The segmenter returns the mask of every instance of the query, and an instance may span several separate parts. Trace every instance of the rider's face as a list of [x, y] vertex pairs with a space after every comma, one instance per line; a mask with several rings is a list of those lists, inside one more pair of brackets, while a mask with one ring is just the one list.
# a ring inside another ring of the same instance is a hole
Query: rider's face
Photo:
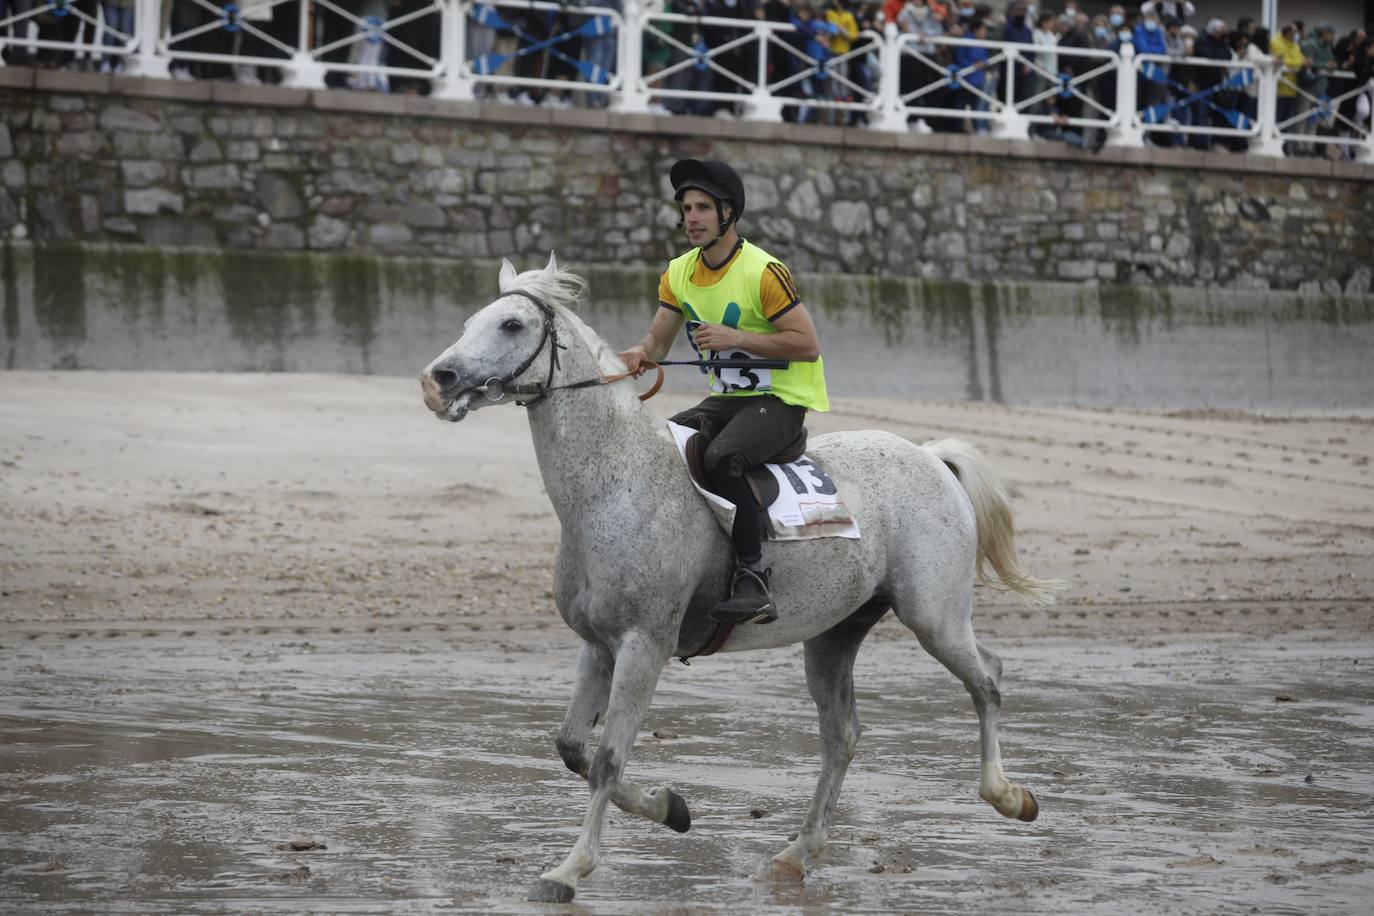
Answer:
[[718, 235], [720, 222], [715, 201], [711, 196], [699, 190], [691, 189], [685, 193], [680, 204], [683, 221], [689, 240], [693, 245], [702, 245]]

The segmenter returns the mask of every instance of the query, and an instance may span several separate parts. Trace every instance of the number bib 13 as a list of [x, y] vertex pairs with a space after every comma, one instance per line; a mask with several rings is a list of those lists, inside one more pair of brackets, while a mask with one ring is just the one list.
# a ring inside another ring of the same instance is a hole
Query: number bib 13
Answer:
[[[760, 368], [725, 368], [713, 370], [711, 378], [711, 390], [720, 393], [767, 391], [772, 389], [772, 370]], [[710, 358], [748, 359], [757, 359], [754, 355], [742, 350], [736, 350], [728, 353], [710, 352]]]

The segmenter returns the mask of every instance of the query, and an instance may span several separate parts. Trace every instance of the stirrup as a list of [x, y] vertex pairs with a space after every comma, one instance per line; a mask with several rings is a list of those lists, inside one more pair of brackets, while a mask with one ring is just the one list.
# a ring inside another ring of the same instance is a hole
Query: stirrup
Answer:
[[742, 565], [737, 568], [733, 578], [730, 597], [716, 606], [710, 613], [711, 618], [722, 623], [744, 624], [749, 623], [766, 624], [774, 622], [778, 616], [776, 607], [768, 587], [771, 569], [756, 569]]

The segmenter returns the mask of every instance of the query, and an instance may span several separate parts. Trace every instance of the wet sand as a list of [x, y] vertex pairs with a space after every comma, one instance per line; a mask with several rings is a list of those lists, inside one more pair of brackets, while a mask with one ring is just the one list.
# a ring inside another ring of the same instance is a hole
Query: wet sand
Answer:
[[[552, 610], [550, 562], [557, 535], [519, 411], [492, 409], [451, 427], [424, 412], [413, 380], [339, 376], [4, 373], [0, 389], [0, 907], [11, 910], [258, 911], [522, 911], [526, 884], [567, 852], [587, 795], [551, 748], [569, 689], [574, 642]], [[693, 806], [694, 830], [685, 836], [612, 812], [603, 867], [584, 884], [577, 903], [591, 911], [1021, 911], [1144, 912], [1354, 912], [1374, 889], [1374, 767], [1373, 660], [1374, 422], [1367, 416], [1184, 414], [841, 399], [813, 430], [882, 427], [917, 440], [954, 434], [980, 444], [1013, 481], [1023, 553], [1036, 573], [1071, 580], [1059, 606], [1036, 611], [982, 590], [975, 625], [1006, 662], [1004, 752], [1009, 772], [1038, 791], [1043, 817], [1031, 826], [1003, 820], [976, 797], [976, 723], [964, 691], [889, 620], [874, 632], [855, 675], [866, 729], [838, 809], [830, 847], [803, 888], [777, 888], [748, 877], [797, 830], [815, 782], [817, 741], [798, 648], [670, 666], [630, 770], [638, 780], [675, 785]], [[308, 832], [326, 849], [275, 849]], [[689, 399], [667, 395], [650, 403], [665, 415]]]

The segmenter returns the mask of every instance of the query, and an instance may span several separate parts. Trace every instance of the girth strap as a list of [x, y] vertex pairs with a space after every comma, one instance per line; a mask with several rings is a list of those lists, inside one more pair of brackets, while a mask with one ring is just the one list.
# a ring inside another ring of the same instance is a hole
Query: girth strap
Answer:
[[732, 633], [736, 625], [734, 622], [715, 622], [715, 628], [704, 643], [695, 650], [690, 653], [680, 656], [679, 660], [685, 665], [689, 665], [692, 658], [708, 656], [714, 654], [721, 649]]

